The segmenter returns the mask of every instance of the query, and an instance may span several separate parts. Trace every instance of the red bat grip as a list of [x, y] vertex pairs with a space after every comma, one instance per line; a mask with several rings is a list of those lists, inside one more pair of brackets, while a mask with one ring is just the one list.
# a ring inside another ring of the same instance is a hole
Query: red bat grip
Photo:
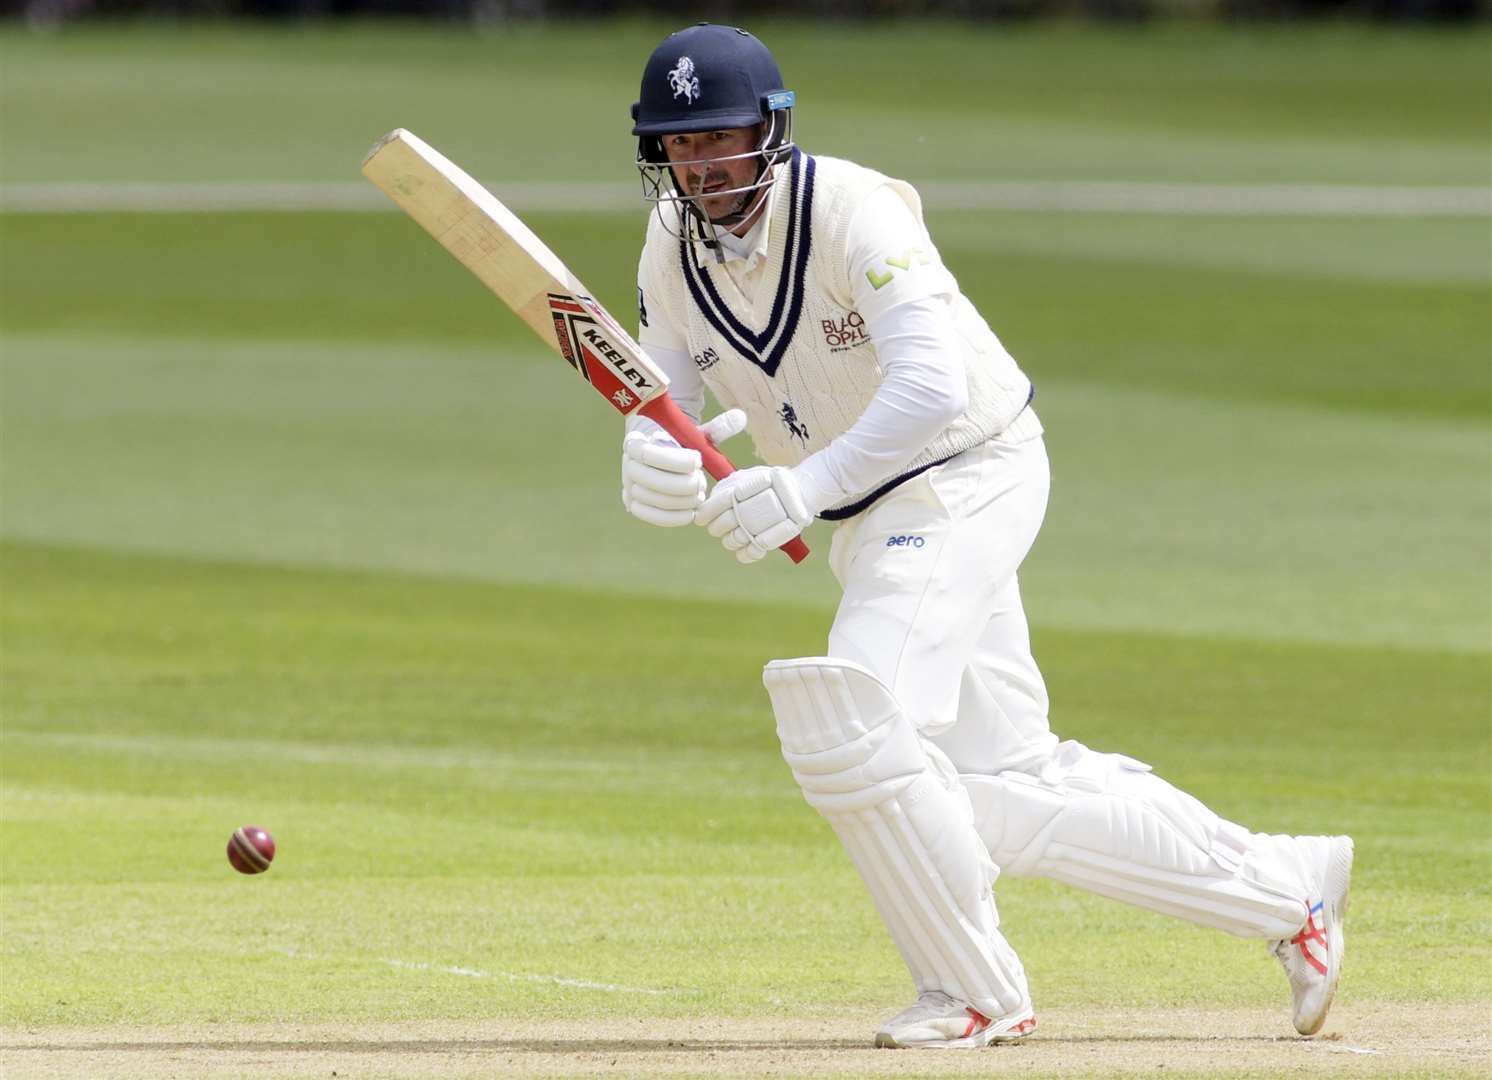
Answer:
[[[700, 453], [704, 469], [718, 481], [736, 471], [735, 467], [677, 405], [666, 391], [637, 411], [660, 425], [682, 446], [694, 449]], [[801, 537], [796, 537], [781, 546], [780, 550], [787, 554], [794, 563], [799, 563], [809, 555], [809, 550]]]

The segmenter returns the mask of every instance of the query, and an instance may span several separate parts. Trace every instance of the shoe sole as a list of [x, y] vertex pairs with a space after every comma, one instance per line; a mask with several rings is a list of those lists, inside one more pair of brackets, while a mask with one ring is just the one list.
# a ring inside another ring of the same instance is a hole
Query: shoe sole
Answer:
[[1355, 855], [1354, 843], [1350, 837], [1333, 839], [1324, 891], [1326, 896], [1339, 898], [1330, 903], [1327, 913], [1329, 918], [1328, 951], [1335, 959], [1329, 984], [1318, 1013], [1312, 1018], [1296, 1022], [1296, 1029], [1302, 1036], [1313, 1036], [1321, 1030], [1332, 1005], [1345, 962], [1345, 943], [1344, 924], [1349, 902], [1351, 873]]
[[937, 1040], [900, 1042], [890, 1032], [877, 1032], [874, 1047], [890, 1049], [930, 1049], [941, 1050], [976, 1049], [1000, 1043], [1014, 1043], [1022, 1040], [1036, 1029], [1036, 1019], [1033, 1013], [1016, 1021], [1009, 1026], [998, 1028], [993, 1025], [970, 1037], [951, 1040]]

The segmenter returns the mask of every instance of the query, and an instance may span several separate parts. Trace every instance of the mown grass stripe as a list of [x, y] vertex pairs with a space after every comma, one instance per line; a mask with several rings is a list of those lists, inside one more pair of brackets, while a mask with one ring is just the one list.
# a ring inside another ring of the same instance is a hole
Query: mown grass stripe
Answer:
[[[1002, 210], [1048, 212], [1103, 212], [1172, 215], [1381, 217], [1492, 216], [1492, 188], [1469, 186], [1382, 186], [1326, 184], [1221, 184], [1100, 181], [981, 181], [916, 181], [927, 207], [940, 210]], [[0, 210], [7, 212], [135, 212], [390, 211], [395, 208], [370, 185], [350, 182], [88, 182], [60, 181], [0, 185]], [[515, 211], [613, 211], [641, 208], [635, 186], [626, 183], [518, 182], [489, 185]]]

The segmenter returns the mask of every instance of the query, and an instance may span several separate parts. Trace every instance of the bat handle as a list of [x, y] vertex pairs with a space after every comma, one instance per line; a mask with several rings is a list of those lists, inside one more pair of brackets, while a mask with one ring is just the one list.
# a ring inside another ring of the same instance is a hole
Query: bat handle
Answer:
[[[718, 481], [736, 471], [735, 467], [677, 405], [666, 391], [636, 411], [657, 423], [681, 445], [699, 451], [706, 471]], [[801, 537], [796, 537], [779, 548], [798, 564], [809, 555], [809, 550]]]

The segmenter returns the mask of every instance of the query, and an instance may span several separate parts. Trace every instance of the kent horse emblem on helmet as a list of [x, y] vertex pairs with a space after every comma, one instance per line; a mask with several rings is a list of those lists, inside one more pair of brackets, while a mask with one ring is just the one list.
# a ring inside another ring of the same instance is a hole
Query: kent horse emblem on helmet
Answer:
[[692, 59], [684, 55], [667, 75], [675, 98], [682, 96], [691, 106], [700, 95], [700, 86]]

